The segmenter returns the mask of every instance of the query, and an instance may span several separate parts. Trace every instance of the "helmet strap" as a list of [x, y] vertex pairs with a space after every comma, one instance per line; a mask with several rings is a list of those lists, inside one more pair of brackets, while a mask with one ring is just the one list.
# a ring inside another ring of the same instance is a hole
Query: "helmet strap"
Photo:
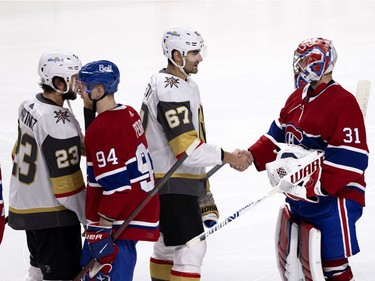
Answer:
[[88, 95], [90, 100], [93, 101], [93, 111], [96, 112], [96, 106], [97, 102], [103, 99], [107, 94], [106, 91], [101, 97], [95, 100], [91, 98], [91, 95]]
[[182, 56], [183, 65], [181, 66], [176, 63], [173, 59], [173, 58], [171, 59], [172, 63], [176, 66], [185, 77], [187, 78], [190, 76], [185, 72], [184, 68], [186, 64], [186, 59], [183, 57]]

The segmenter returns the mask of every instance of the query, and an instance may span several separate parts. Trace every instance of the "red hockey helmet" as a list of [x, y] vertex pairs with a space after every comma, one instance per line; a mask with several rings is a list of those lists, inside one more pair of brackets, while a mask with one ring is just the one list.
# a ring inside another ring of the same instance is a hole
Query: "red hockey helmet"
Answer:
[[328, 73], [332, 71], [337, 60], [337, 54], [331, 40], [320, 38], [310, 38], [312, 39], [307, 39], [300, 43], [294, 53], [293, 66], [294, 72], [295, 84], [296, 88], [300, 88], [307, 84], [311, 82], [320, 80], [323, 75]]

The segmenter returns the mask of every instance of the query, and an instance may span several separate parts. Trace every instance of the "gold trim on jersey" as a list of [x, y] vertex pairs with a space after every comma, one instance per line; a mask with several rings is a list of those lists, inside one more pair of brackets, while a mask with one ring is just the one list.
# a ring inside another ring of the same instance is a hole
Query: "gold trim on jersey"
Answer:
[[[193, 179], [198, 179], [196, 180], [204, 179], [206, 176], [206, 174], [200, 174], [196, 175], [183, 173], [175, 173], [169, 178], [176, 178]], [[165, 173], [156, 173], [155, 176], [155, 178], [159, 179], [164, 177], [165, 175]]]
[[54, 211], [62, 211], [67, 209], [63, 206], [59, 206], [44, 208], [39, 208], [25, 209], [19, 210], [21, 209], [16, 209], [10, 206], [9, 207], [9, 211], [16, 214], [23, 214], [40, 213], [46, 213]]
[[197, 132], [193, 130], [192, 131], [186, 132], [169, 141], [169, 143], [175, 155], [179, 155], [186, 151], [186, 150], [198, 137]]
[[55, 178], [51, 178], [51, 181], [54, 188], [54, 194], [58, 195], [73, 192], [81, 188], [84, 183], [82, 174], [81, 170], [79, 170], [73, 174], [65, 176], [63, 176]]

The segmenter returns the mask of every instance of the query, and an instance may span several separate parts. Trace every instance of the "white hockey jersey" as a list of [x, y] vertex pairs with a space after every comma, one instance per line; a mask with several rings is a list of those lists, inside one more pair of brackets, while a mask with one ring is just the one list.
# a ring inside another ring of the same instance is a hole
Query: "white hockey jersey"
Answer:
[[141, 115], [146, 133], [146, 137], [149, 145], [149, 149], [154, 166], [154, 170], [156, 179], [161, 179], [172, 166], [180, 155], [198, 138], [203, 142], [185, 161], [161, 190], [159, 194], [173, 193], [200, 196], [204, 195], [206, 191], [206, 166], [210, 166], [222, 164], [222, 151], [220, 147], [206, 143], [203, 109], [201, 102], [200, 93], [197, 84], [189, 77], [186, 81], [178, 77], [168, 73], [164, 69], [152, 76], [151, 80], [146, 90], [141, 111]]
[[39, 94], [34, 98], [22, 103], [19, 109], [18, 130], [18, 138], [13, 151], [13, 166], [9, 196], [9, 226], [15, 229], [24, 230], [31, 230], [67, 226], [86, 222], [85, 217], [85, 187], [82, 173], [80, 169], [81, 145], [78, 122], [69, 110], [60, 106]]

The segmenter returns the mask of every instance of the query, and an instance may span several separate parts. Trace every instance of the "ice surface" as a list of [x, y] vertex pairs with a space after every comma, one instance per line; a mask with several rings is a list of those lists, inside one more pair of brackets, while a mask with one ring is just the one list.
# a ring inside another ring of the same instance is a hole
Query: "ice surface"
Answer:
[[[39, 57], [45, 51], [51, 49], [66, 49], [77, 53], [84, 63], [94, 60], [105, 59], [114, 61], [120, 68], [122, 76], [116, 100], [139, 109], [146, 86], [151, 75], [167, 64], [160, 46], [161, 36], [164, 30], [173, 25], [186, 25], [196, 28], [204, 36], [208, 49], [208, 56], [199, 67], [199, 73], [193, 77], [199, 84], [204, 105], [208, 141], [221, 146], [225, 149], [246, 148], [266, 131], [293, 88], [292, 61], [293, 51], [303, 39], [317, 36], [332, 39], [339, 56], [334, 73], [334, 79], [351, 92], [355, 92], [358, 79], [368, 79], [375, 83], [375, 37], [373, 29], [375, 25], [375, 2], [369, 1], [115, 1], [100, 1], [24, 2], [9, 1], [0, 3], [0, 79], [2, 90], [0, 109], [0, 159], [2, 170], [5, 203], [7, 208], [8, 189], [11, 171], [11, 150], [17, 135], [17, 110], [20, 103], [39, 92], [37, 68]], [[278, 194], [268, 199], [208, 238], [208, 251], [203, 265], [202, 280], [229, 281], [279, 280], [274, 253], [274, 228], [278, 210], [283, 201], [283, 196]], [[212, 177], [211, 185], [223, 219], [250, 202], [262, 197], [270, 188], [266, 174], [256, 172], [254, 166], [241, 174], [225, 166]], [[367, 206], [357, 226], [361, 252], [350, 260], [357, 281], [372, 281], [375, 277], [375, 188], [374, 162], [371, 158], [367, 173]], [[7, 226], [3, 243], [0, 247], [0, 281], [23, 281], [28, 262], [28, 252], [23, 231], [14, 231]], [[134, 280], [140, 281], [149, 280], [148, 260], [152, 249], [152, 243], [138, 243], [138, 259]], [[375, 142], [375, 97], [371, 96], [366, 119], [369, 148], [373, 150]], [[83, 125], [82, 102], [79, 98], [73, 105], [74, 112]]]

